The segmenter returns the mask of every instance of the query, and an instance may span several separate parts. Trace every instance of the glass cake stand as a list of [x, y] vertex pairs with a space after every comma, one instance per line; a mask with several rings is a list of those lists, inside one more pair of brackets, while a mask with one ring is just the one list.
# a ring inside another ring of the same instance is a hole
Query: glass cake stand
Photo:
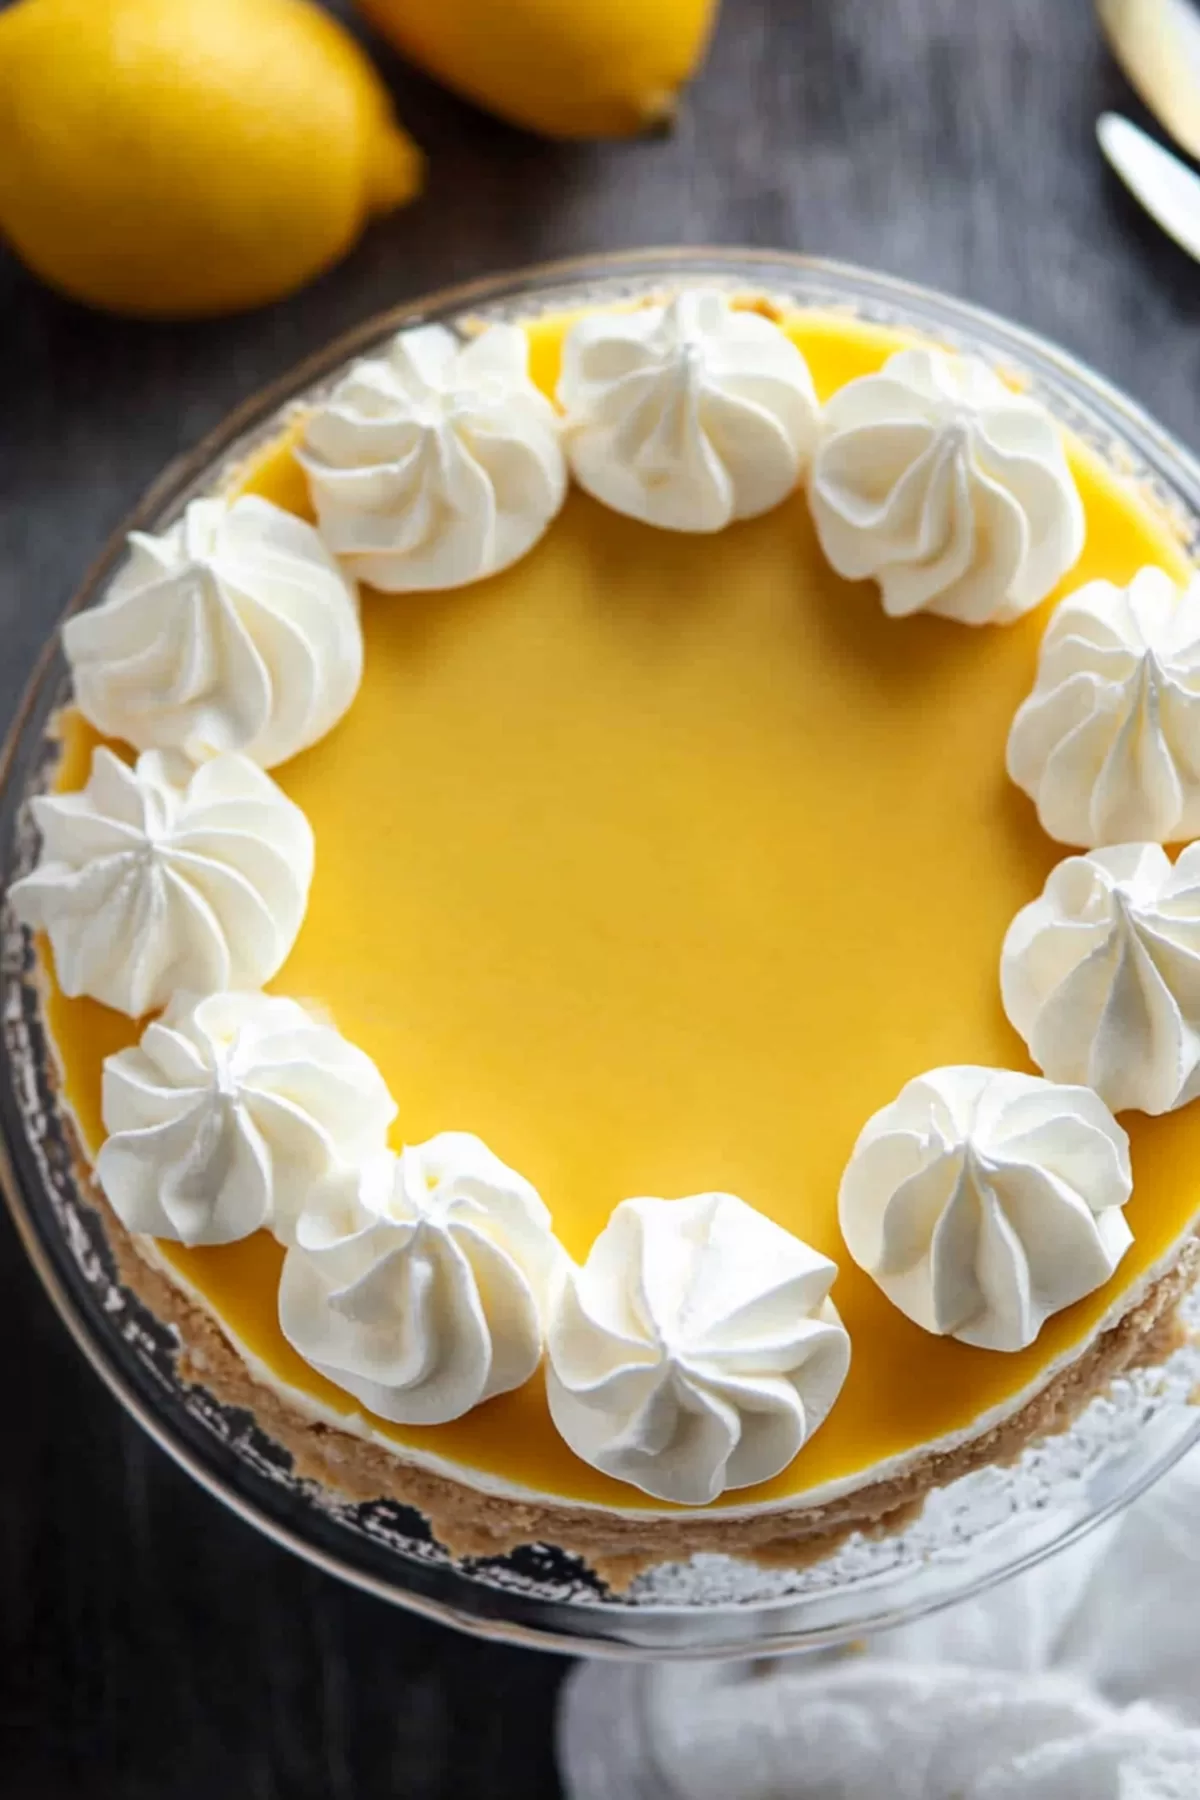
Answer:
[[[1029, 1565], [1093, 1527], [1151, 1483], [1200, 1435], [1200, 1416], [1186, 1403], [1200, 1378], [1200, 1352], [1186, 1347], [1165, 1364], [1118, 1381], [1069, 1431], [1030, 1448], [1015, 1466], [983, 1470], [933, 1494], [917, 1522], [883, 1539], [854, 1538], [834, 1555], [806, 1569], [767, 1569], [713, 1554], [645, 1573], [625, 1595], [610, 1594], [579, 1561], [547, 1546], [471, 1563], [455, 1559], [434, 1542], [420, 1515], [394, 1502], [356, 1504], [293, 1474], [288, 1456], [246, 1412], [227, 1407], [177, 1374], [174, 1337], [118, 1279], [115, 1261], [76, 1160], [49, 1058], [28, 935], [5, 914], [2, 947], [4, 1065], [0, 1077], [0, 1176], [18, 1231], [55, 1306], [86, 1356], [129, 1412], [195, 1478], [246, 1521], [315, 1564], [381, 1597], [482, 1636], [597, 1656], [711, 1657], [753, 1655], [834, 1645], [956, 1600]], [[773, 253], [672, 250], [565, 263], [455, 288], [373, 319], [252, 400], [156, 483], [89, 571], [69, 610], [92, 604], [117, 563], [129, 528], [159, 531], [277, 429], [280, 410], [321, 393], [348, 358], [370, 351], [400, 327], [424, 320], [501, 319], [642, 294], [685, 279], [775, 295], [790, 305], [899, 325], [973, 351], [1024, 380], [1056, 414], [1124, 473], [1154, 491], [1192, 547], [1200, 546], [1200, 464], [1122, 395], [1055, 347], [983, 311], [900, 281], [817, 259]], [[29, 866], [36, 848], [25, 802], [53, 773], [50, 717], [68, 695], [68, 673], [56, 638], [48, 645], [20, 708], [0, 764], [0, 873], [5, 883]]]

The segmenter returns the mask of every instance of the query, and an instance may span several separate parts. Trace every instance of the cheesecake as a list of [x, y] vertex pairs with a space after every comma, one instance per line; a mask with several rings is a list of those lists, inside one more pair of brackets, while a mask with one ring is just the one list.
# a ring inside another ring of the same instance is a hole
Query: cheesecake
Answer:
[[45, 1024], [88, 1181], [126, 1280], [178, 1334], [186, 1373], [255, 1416], [306, 1476], [349, 1495], [408, 1501], [462, 1555], [550, 1542], [611, 1573], [701, 1552], [811, 1560], [852, 1530], [899, 1523], [932, 1488], [1060, 1428], [1125, 1368], [1166, 1355], [1196, 1263], [1200, 1144], [1200, 827], [1200, 593], [1175, 521], [1000, 370], [893, 328], [690, 287], [640, 303], [490, 326], [416, 327], [354, 365], [161, 535], [138, 535], [100, 603], [64, 628], [75, 698], [59, 716], [52, 788], [33, 803], [41, 851], [10, 897], [37, 942]]

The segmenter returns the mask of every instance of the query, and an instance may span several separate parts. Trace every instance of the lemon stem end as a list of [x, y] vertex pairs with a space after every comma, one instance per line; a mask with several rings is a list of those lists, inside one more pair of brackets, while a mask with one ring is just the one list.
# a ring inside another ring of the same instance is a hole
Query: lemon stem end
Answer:
[[425, 172], [425, 159], [422, 152], [403, 130], [391, 122], [386, 122], [373, 142], [367, 172], [367, 208], [371, 216], [382, 215], [406, 204], [416, 197], [423, 187]]

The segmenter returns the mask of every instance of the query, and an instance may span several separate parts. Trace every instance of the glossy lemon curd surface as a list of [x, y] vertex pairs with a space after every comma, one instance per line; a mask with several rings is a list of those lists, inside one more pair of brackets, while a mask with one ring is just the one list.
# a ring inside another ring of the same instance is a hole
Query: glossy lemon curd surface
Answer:
[[[1006, 1356], [934, 1338], [907, 1321], [845, 1255], [835, 1218], [839, 1177], [862, 1124], [912, 1076], [946, 1062], [1029, 1067], [999, 1004], [998, 959], [1005, 928], [1061, 856], [1003, 770], [1007, 728], [1032, 681], [1045, 609], [1013, 626], [973, 629], [928, 617], [888, 621], [873, 586], [842, 583], [820, 558], [803, 496], [710, 538], [669, 534], [617, 517], [575, 491], [544, 541], [514, 569], [455, 593], [364, 597], [366, 680], [348, 718], [318, 746], [273, 773], [314, 824], [318, 859], [307, 920], [275, 990], [320, 1001], [380, 1066], [399, 1104], [398, 1143], [452, 1128], [472, 1130], [541, 1189], [568, 1250], [581, 1259], [620, 1198], [732, 1190], [840, 1264], [834, 1296], [854, 1344], [851, 1373], [828, 1422], [781, 1476], [723, 1501], [754, 1505], [804, 1493], [961, 1430], [1015, 1396], [1084, 1342], [1125, 1289], [1166, 1254], [1200, 1207], [1200, 1107], [1157, 1120], [1130, 1116], [1137, 1188], [1127, 1213], [1137, 1241], [1109, 1286], [1051, 1320], [1032, 1349]], [[539, 1379], [441, 1428], [377, 1427], [396, 1442], [568, 1501], [644, 1508], [646, 1498], [580, 1463], [553, 1432]], [[353, 1403], [291, 1352], [275, 1321], [280, 1249], [264, 1234], [228, 1248], [163, 1251], [277, 1379], [349, 1413]], [[1070, 452], [1088, 514], [1087, 550], [1066, 586], [1100, 575], [1124, 582], [1147, 560], [1183, 573], [1184, 558], [1167, 522], [1080, 446]], [[49, 1019], [84, 1136], [98, 1144], [101, 1057], [138, 1036], [137, 1025], [92, 1003], [53, 995]], [[797, 316], [787, 327], [806, 352], [821, 395], [880, 364], [901, 340], [861, 323]], [[285, 440], [247, 471], [243, 485], [302, 510], [305, 492]], [[552, 387], [564, 321], [531, 326], [534, 371]], [[93, 736], [68, 717], [61, 782], [82, 784]]]

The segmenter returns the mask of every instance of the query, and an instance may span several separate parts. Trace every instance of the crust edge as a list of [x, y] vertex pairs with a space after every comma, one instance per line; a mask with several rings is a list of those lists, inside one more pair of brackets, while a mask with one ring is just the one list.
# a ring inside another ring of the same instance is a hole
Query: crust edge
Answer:
[[981, 1467], [1014, 1462], [1031, 1442], [1065, 1430], [1089, 1402], [1126, 1371], [1162, 1361], [1187, 1338], [1178, 1314], [1179, 1303], [1200, 1275], [1200, 1236], [1185, 1239], [1172, 1265], [1122, 1318], [1012, 1416], [951, 1450], [931, 1453], [898, 1476], [870, 1483], [824, 1504], [794, 1507], [738, 1519], [682, 1515], [648, 1519], [585, 1508], [496, 1496], [403, 1460], [402, 1456], [346, 1430], [311, 1418], [255, 1377], [214, 1318], [143, 1257], [91, 1178], [88, 1193], [100, 1214], [123, 1281], [179, 1338], [178, 1366], [183, 1379], [202, 1387], [220, 1401], [249, 1411], [264, 1431], [290, 1454], [295, 1472], [356, 1502], [387, 1498], [415, 1508], [427, 1519], [436, 1539], [457, 1557], [494, 1557], [526, 1545], [549, 1543], [582, 1557], [609, 1586], [620, 1591], [644, 1568], [706, 1552], [740, 1556], [766, 1566], [802, 1567], [824, 1558], [855, 1531], [881, 1536], [902, 1528], [919, 1513], [929, 1492]]

